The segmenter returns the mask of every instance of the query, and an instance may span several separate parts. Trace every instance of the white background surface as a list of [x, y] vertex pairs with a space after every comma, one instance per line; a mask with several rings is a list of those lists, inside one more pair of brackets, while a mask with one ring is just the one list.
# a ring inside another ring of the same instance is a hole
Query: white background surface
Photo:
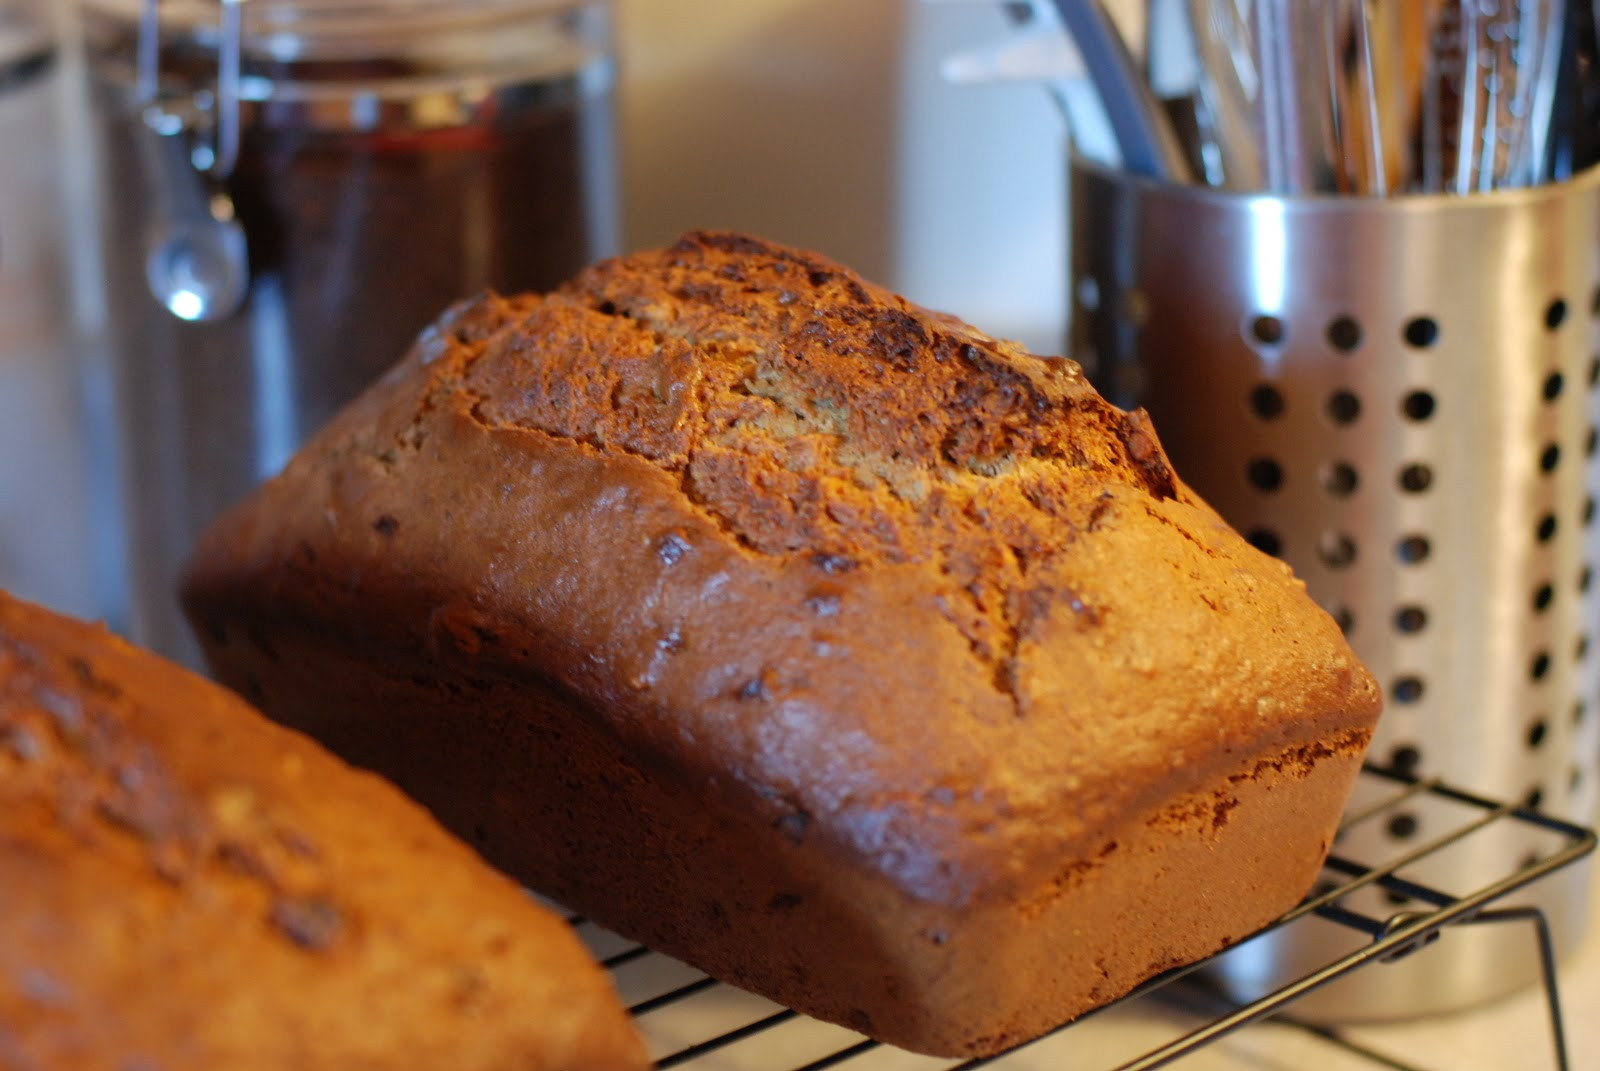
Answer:
[[619, 0], [624, 231], [630, 248], [661, 244], [690, 227], [733, 227], [822, 252], [924, 304], [960, 315], [994, 334], [1020, 339], [1041, 352], [1061, 352], [1065, 312], [1064, 124], [1044, 90], [1028, 85], [953, 86], [939, 77], [941, 60], [1013, 32], [998, 3], [974, 0]]

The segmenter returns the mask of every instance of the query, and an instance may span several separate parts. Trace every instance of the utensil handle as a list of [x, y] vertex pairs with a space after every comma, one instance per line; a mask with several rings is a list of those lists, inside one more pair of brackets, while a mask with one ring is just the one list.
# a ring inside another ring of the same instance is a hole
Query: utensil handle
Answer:
[[1110, 126], [1121, 151], [1124, 167], [1134, 174], [1174, 182], [1188, 182], [1192, 177], [1185, 155], [1160, 108], [1144, 82], [1122, 38], [1100, 0], [1054, 0], [1062, 22], [1077, 45], [1085, 67], [1101, 97]]

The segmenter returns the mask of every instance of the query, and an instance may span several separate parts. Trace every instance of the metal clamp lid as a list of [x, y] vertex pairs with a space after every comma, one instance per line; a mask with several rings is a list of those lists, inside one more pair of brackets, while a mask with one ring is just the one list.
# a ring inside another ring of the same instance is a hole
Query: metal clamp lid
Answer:
[[[240, 137], [240, 48], [243, 0], [221, 0], [216, 91], [201, 89], [179, 110], [168, 109], [160, 91], [160, 0], [143, 0], [138, 31], [137, 101], [140, 113], [140, 155], [157, 191], [154, 217], [146, 237], [146, 279], [152, 295], [175, 316], [186, 321], [212, 322], [231, 316], [243, 303], [249, 284], [247, 243], [225, 183], [238, 161]], [[210, 116], [208, 136], [202, 136], [199, 119]]]
[[56, 36], [49, 21], [49, 9], [35, 3], [11, 1], [0, 3], [0, 94], [32, 84], [53, 68], [57, 54]]

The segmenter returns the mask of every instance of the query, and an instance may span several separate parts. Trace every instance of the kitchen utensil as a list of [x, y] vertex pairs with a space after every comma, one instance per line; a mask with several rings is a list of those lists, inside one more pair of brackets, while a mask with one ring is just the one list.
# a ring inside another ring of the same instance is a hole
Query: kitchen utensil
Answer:
[[1531, 83], [1526, 93], [1528, 114], [1519, 120], [1526, 125], [1525, 141], [1513, 175], [1513, 184], [1530, 185], [1552, 180], [1546, 166], [1552, 154], [1551, 140], [1556, 136], [1554, 124], [1559, 80], [1565, 54], [1576, 50], [1576, 42], [1568, 37], [1569, 20], [1568, 9], [1581, 4], [1568, 4], [1566, 0], [1540, 0], [1531, 7], [1531, 21], [1524, 19], [1532, 38], [1523, 44], [1536, 68], [1525, 75]]
[[1422, 190], [1445, 190], [1460, 195], [1539, 183], [1546, 177], [1543, 166], [1548, 156], [1566, 18], [1564, 0], [1519, 0], [1490, 4], [1452, 0], [1435, 8], [1428, 30], [1430, 44], [1422, 110]]
[[1201, 96], [1207, 104], [1216, 156], [1235, 163], [1222, 167], [1227, 187], [1293, 194], [1314, 192], [1380, 196], [1412, 190], [1468, 193], [1536, 183], [1546, 178], [1562, 63], [1566, 4], [1563, 0], [1511, 0], [1490, 4], [1450, 0], [1187, 0], [1201, 62]]
[[[1586, 824], [1594, 822], [1600, 777], [1600, 384], [1600, 169], [1566, 183], [1486, 194], [1379, 198], [1242, 196], [1151, 182], [1075, 160], [1070, 183], [1073, 292], [1078, 295], [1071, 350], [1118, 403], [1147, 407], [1178, 472], [1250, 540], [1291, 563], [1383, 685], [1389, 702], [1370, 757], [1400, 770], [1431, 775]], [[1334, 1017], [1401, 1017], [1488, 998], [1530, 980], [1494, 956], [1494, 936], [1474, 936], [1417, 961], [1425, 980], [1396, 963], [1350, 991], [1307, 998], [1307, 1006]], [[1575, 944], [1583, 912], [1585, 871], [1536, 891], [1565, 949]], [[1361, 834], [1404, 844], [1428, 834], [1430, 817], [1422, 814]], [[1440, 882], [1473, 881], [1477, 857], [1453, 853], [1430, 874]], [[1237, 985], [1247, 990], [1271, 978], [1270, 957]]]
[[1550, 121], [1550, 132], [1545, 142], [1543, 159], [1537, 164], [1545, 181], [1564, 181], [1600, 160], [1600, 39], [1597, 34], [1594, 5], [1569, 2], [1556, 74], [1556, 83]]
[[1261, 153], [1256, 131], [1253, 105], [1261, 89], [1249, 31], [1238, 0], [1189, 0], [1188, 7], [1201, 69], [1201, 93], [1209, 118], [1225, 187], [1238, 190], [1259, 190], [1264, 182]]
[[[1431, 35], [1447, 0], [1362, 0], [1367, 48], [1371, 58], [1371, 103], [1379, 136], [1377, 163], [1382, 172], [1385, 190], [1392, 195], [1424, 188], [1424, 104], [1433, 88], [1428, 80], [1433, 67], [1434, 42]], [[1437, 154], [1437, 145], [1427, 150]], [[1430, 137], [1435, 128], [1426, 129]]]
[[1334, 76], [1330, 64], [1330, 6], [1295, 0], [1255, 0], [1250, 9], [1250, 28], [1259, 83], [1254, 100], [1255, 127], [1263, 162], [1263, 189], [1292, 194], [1337, 190], [1342, 169], [1338, 140]]
[[[1459, 0], [1442, 0], [1422, 30], [1428, 42], [1420, 72], [1421, 94], [1416, 142], [1416, 163], [1420, 178], [1409, 187], [1424, 193], [1446, 191], [1448, 178], [1453, 173], [1461, 128], [1460, 116], [1467, 62], [1463, 49], [1464, 34]], [[1412, 42], [1407, 38], [1402, 38], [1402, 47]]]
[[1225, 180], [1213, 119], [1203, 92], [1204, 75], [1186, 0], [1149, 0], [1146, 16], [1145, 66], [1151, 91], [1161, 104], [1185, 157], [1190, 172], [1206, 185], [1221, 186]]
[[1327, 67], [1330, 72], [1339, 167], [1336, 175], [1338, 192], [1350, 194], [1384, 196], [1389, 192], [1388, 170], [1385, 159], [1385, 142], [1395, 134], [1384, 129], [1378, 94], [1377, 69], [1365, 0], [1333, 0], [1327, 6], [1324, 45], [1327, 51]]
[[1101, 100], [1121, 154], [1123, 167], [1132, 173], [1171, 181], [1185, 181], [1191, 176], [1187, 159], [1165, 116], [1146, 85], [1115, 26], [1100, 0], [1054, 0], [1063, 25], [1071, 36]]

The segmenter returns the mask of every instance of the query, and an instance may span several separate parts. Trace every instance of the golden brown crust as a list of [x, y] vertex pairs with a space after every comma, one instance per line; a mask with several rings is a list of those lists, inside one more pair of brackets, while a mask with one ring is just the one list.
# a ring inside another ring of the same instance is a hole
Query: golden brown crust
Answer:
[[9, 1068], [393, 1068], [423, 1066], [484, 1069], [644, 1067], [645, 1055], [606, 979], [562, 920], [536, 905], [388, 785], [344, 765], [311, 742], [265, 721], [230, 694], [108, 634], [0, 595], [0, 1063]]
[[268, 701], [304, 703], [301, 718], [324, 729], [333, 748], [362, 755], [407, 785], [471, 785], [471, 791], [438, 791], [436, 813], [451, 828], [471, 831], [483, 852], [512, 873], [633, 938], [788, 1006], [907, 1048], [943, 1055], [982, 1055], [1016, 1043], [1116, 997], [1161, 970], [1195, 960], [1259, 928], [1304, 894], [1327, 847], [1366, 743], [1365, 732], [1248, 761], [1214, 784], [1164, 801], [1148, 815], [1131, 816], [1089, 853], [1058, 853], [1049, 874], [1015, 899], [954, 906], [919, 898], [877, 872], [840, 865], [827, 845], [793, 820], [774, 824], [718, 785], [697, 788], [626, 757], [606, 729], [554, 689], [462, 671], [421, 679], [404, 657], [352, 660], [312, 636], [283, 634], [270, 655], [245, 638], [229, 654], [234, 665], [261, 667]]
[[[1375, 685], [1285, 567], [1250, 548], [1174, 477], [1146, 420], [1103, 403], [1068, 361], [1035, 357], [873, 287], [824, 259], [740, 236], [697, 234], [668, 250], [605, 262], [546, 298], [484, 298], [445, 317], [396, 371], [343, 414], [286, 471], [208, 534], [185, 581], [189, 609], [215, 668], [277, 715], [341, 740], [337, 710], [308, 708], [275, 648], [306, 636], [338, 661], [412, 676], [414, 700], [389, 709], [395, 735], [472, 681], [553, 690], [627, 762], [675, 784], [687, 799], [725, 799], [777, 845], [803, 840], [820, 866], [848, 867], [919, 902], [961, 912], [1021, 901], [1055, 878], [1062, 858], [1092, 856], [1121, 828], [1190, 791], [1213, 789], [1248, 761], [1333, 740], [1366, 740], [1378, 707]], [[461, 789], [423, 766], [402, 783], [431, 803]], [[461, 736], [499, 732], [500, 719], [463, 717]]]

